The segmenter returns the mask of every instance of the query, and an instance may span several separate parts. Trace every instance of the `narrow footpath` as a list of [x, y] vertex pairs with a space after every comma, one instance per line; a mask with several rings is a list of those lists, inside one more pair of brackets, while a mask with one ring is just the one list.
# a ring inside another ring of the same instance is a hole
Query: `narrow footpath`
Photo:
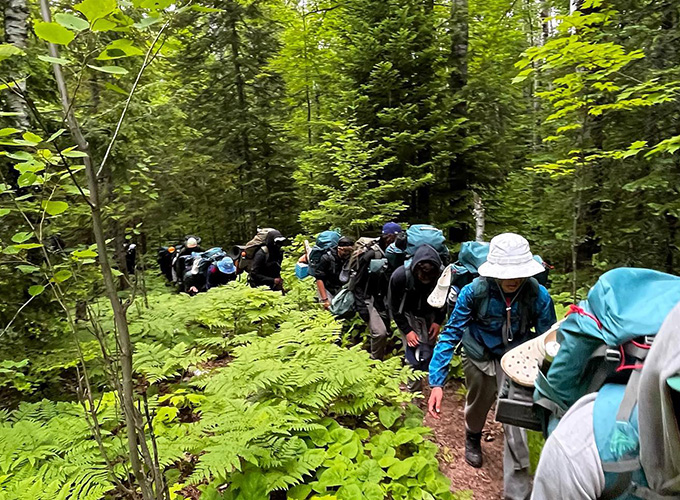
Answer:
[[426, 415], [424, 423], [433, 429], [435, 441], [440, 447], [439, 457], [442, 471], [451, 480], [452, 492], [472, 490], [473, 494], [470, 498], [477, 500], [498, 500], [502, 498], [503, 469], [502, 463], [503, 447], [503, 435], [502, 426], [493, 420], [493, 410], [489, 415], [483, 435], [482, 446], [484, 461], [483, 468], [477, 469], [469, 466], [464, 460], [464, 444], [465, 440], [464, 421], [464, 399], [460, 383], [447, 384], [442, 405], [442, 417], [438, 420]]

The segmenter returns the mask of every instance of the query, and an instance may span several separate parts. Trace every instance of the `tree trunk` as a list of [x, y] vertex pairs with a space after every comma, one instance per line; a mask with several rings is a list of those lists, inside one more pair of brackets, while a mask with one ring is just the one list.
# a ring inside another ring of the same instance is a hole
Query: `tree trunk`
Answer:
[[256, 224], [248, 217], [248, 213], [244, 208], [248, 203], [248, 195], [245, 191], [245, 186], [249, 186], [252, 172], [252, 164], [250, 148], [250, 139], [248, 131], [247, 111], [246, 86], [241, 64], [240, 43], [240, 38], [237, 27], [239, 5], [230, 1], [230, 7], [227, 11], [229, 22], [231, 58], [234, 71], [234, 81], [237, 92], [237, 101], [242, 120], [240, 133], [242, 161], [238, 168], [240, 203], [239, 217], [241, 225], [241, 238], [245, 238], [256, 230]]
[[[5, 39], [7, 43], [15, 46], [21, 49], [26, 49], [28, 40], [28, 24], [29, 12], [27, 0], [5, 0], [4, 9], [4, 21]], [[11, 91], [6, 91], [6, 98], [8, 106], [10, 111], [17, 114], [14, 118], [17, 127], [27, 131], [30, 127], [28, 108], [24, 100], [18, 95]], [[9, 76], [9, 80], [16, 80], [23, 94], [26, 90], [26, 83], [18, 81], [20, 74], [16, 71], [12, 71]]]
[[[59, 64], [52, 65], [68, 127], [80, 150], [88, 155], [83, 158], [87, 180], [92, 219], [92, 227], [97, 247], [99, 261], [107, 295], [112, 308], [117, 339], [120, 355], [119, 359], [122, 379], [122, 393], [120, 397], [126, 423], [126, 430], [131, 468], [141, 490], [144, 500], [162, 499], [164, 492], [160, 491], [154, 495], [152, 483], [146, 475], [144, 469], [155, 470], [153, 463], [144, 464], [140, 458], [140, 439], [144, 439], [144, 428], [141, 415], [135, 406], [132, 365], [132, 346], [125, 309], [119, 298], [108, 256], [104, 228], [101, 215], [97, 177], [88, 143], [83, 135], [69, 99], [68, 88]], [[40, 0], [42, 17], [45, 22], [51, 22], [51, 15], [48, 0]], [[59, 58], [59, 53], [56, 45], [49, 43], [49, 50], [52, 57]]]
[[476, 192], [473, 194], [474, 198], [474, 207], [473, 212], [475, 223], [475, 240], [478, 242], [483, 242], [485, 233], [485, 211], [483, 203], [481, 198]]
[[[452, 0], [450, 14], [451, 47], [448, 63], [450, 69], [449, 82], [449, 88], [452, 96], [456, 102], [451, 111], [453, 121], [467, 117], [467, 104], [460, 94], [467, 85], [468, 71], [468, 0]], [[466, 151], [458, 151], [455, 157], [448, 165], [448, 189], [453, 202], [448, 205], [458, 205], [457, 209], [451, 210], [447, 215], [450, 220], [464, 217], [468, 210], [462, 207], [469, 207], [467, 198], [469, 194], [468, 187], [475, 180], [469, 178], [469, 168], [467, 155]], [[454, 233], [461, 234], [463, 224], [462, 220], [459, 227], [450, 226], [449, 237], [453, 238]], [[464, 144], [466, 132], [463, 124], [459, 132], [458, 144]]]

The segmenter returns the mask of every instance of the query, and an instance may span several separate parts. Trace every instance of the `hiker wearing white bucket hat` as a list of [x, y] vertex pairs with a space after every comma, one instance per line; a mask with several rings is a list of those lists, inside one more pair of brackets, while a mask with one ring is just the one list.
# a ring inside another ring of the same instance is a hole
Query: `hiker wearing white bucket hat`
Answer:
[[[500, 361], [505, 352], [540, 333], [547, 331], [556, 321], [554, 306], [547, 290], [532, 277], [545, 271], [544, 267], [534, 259], [527, 240], [518, 234], [506, 233], [491, 239], [487, 261], [479, 267], [480, 277], [461, 289], [455, 308], [439, 337], [429, 369], [432, 390], [428, 404], [430, 414], [438, 419], [443, 392], [443, 387], [453, 355], [462, 349], [464, 353], [463, 361], [467, 390], [465, 413], [466, 430], [465, 459], [472, 467], [482, 467], [481, 436], [488, 412], [494, 403], [503, 376]], [[504, 474], [504, 498], [512, 500], [526, 500], [531, 493], [531, 479], [528, 471], [529, 457], [526, 435], [523, 430], [513, 426], [505, 425]]]

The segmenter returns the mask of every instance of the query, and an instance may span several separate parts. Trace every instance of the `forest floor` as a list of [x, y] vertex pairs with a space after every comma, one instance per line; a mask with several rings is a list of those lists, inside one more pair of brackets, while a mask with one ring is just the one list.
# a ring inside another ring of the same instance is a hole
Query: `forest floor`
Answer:
[[[474, 500], [497, 500], [502, 498], [503, 480], [503, 432], [501, 424], [494, 421], [493, 410], [489, 414], [483, 434], [482, 447], [484, 463], [481, 469], [473, 468], [466, 463], [464, 457], [465, 428], [464, 421], [464, 408], [465, 400], [460, 381], [447, 385], [441, 409], [441, 418], [437, 420], [426, 414], [425, 424], [433, 429], [435, 441], [440, 448], [439, 457], [441, 470], [451, 481], [452, 491], [472, 490]], [[421, 407], [427, 412], [426, 403], [422, 402]], [[424, 396], [429, 396], [429, 390]]]

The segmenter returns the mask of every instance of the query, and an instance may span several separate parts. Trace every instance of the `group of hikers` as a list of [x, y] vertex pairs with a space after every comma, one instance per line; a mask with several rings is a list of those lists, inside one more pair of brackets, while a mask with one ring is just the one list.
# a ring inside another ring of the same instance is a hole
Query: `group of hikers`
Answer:
[[194, 295], [236, 280], [240, 273], [246, 271], [248, 275], [248, 282], [254, 287], [265, 286], [277, 291], [283, 291], [283, 280], [281, 276], [281, 266], [284, 254], [282, 248], [290, 242], [278, 230], [272, 229], [259, 230], [255, 238], [243, 246], [235, 246], [229, 254], [220, 247], [214, 247], [204, 251], [201, 247], [201, 238], [196, 236], [187, 236], [181, 244], [162, 247], [158, 250], [157, 260], [162, 273], [168, 281], [177, 285], [179, 291]]
[[[603, 274], [583, 301], [570, 307], [567, 317], [559, 322], [547, 285], [548, 266], [532, 252], [527, 239], [515, 233], [500, 234], [487, 243], [465, 242], [453, 264], [441, 231], [429, 225], [414, 225], [404, 231], [398, 223], [386, 222], [379, 237], [353, 239], [329, 230], [321, 233], [296, 264], [297, 278], [314, 277], [320, 303], [338, 317], [360, 316], [370, 331], [370, 354], [376, 360], [384, 359], [393, 321], [402, 339], [406, 363], [416, 370], [429, 373], [428, 414], [440, 419], [444, 388], [453, 356], [461, 355], [467, 391], [465, 405], [465, 461], [474, 468], [483, 467], [482, 435], [489, 411], [496, 404], [496, 418], [504, 427], [504, 499], [626, 499], [663, 500], [680, 499], [680, 277], [646, 269], [620, 268]], [[214, 266], [226, 263], [248, 271], [250, 284], [282, 291], [281, 262], [287, 240], [275, 229], [259, 236], [257, 251], [246, 245], [229, 257], [220, 255]], [[534, 477], [530, 473], [526, 428], [543, 432], [547, 439]], [[415, 380], [409, 390], [424, 390], [422, 380]]]

